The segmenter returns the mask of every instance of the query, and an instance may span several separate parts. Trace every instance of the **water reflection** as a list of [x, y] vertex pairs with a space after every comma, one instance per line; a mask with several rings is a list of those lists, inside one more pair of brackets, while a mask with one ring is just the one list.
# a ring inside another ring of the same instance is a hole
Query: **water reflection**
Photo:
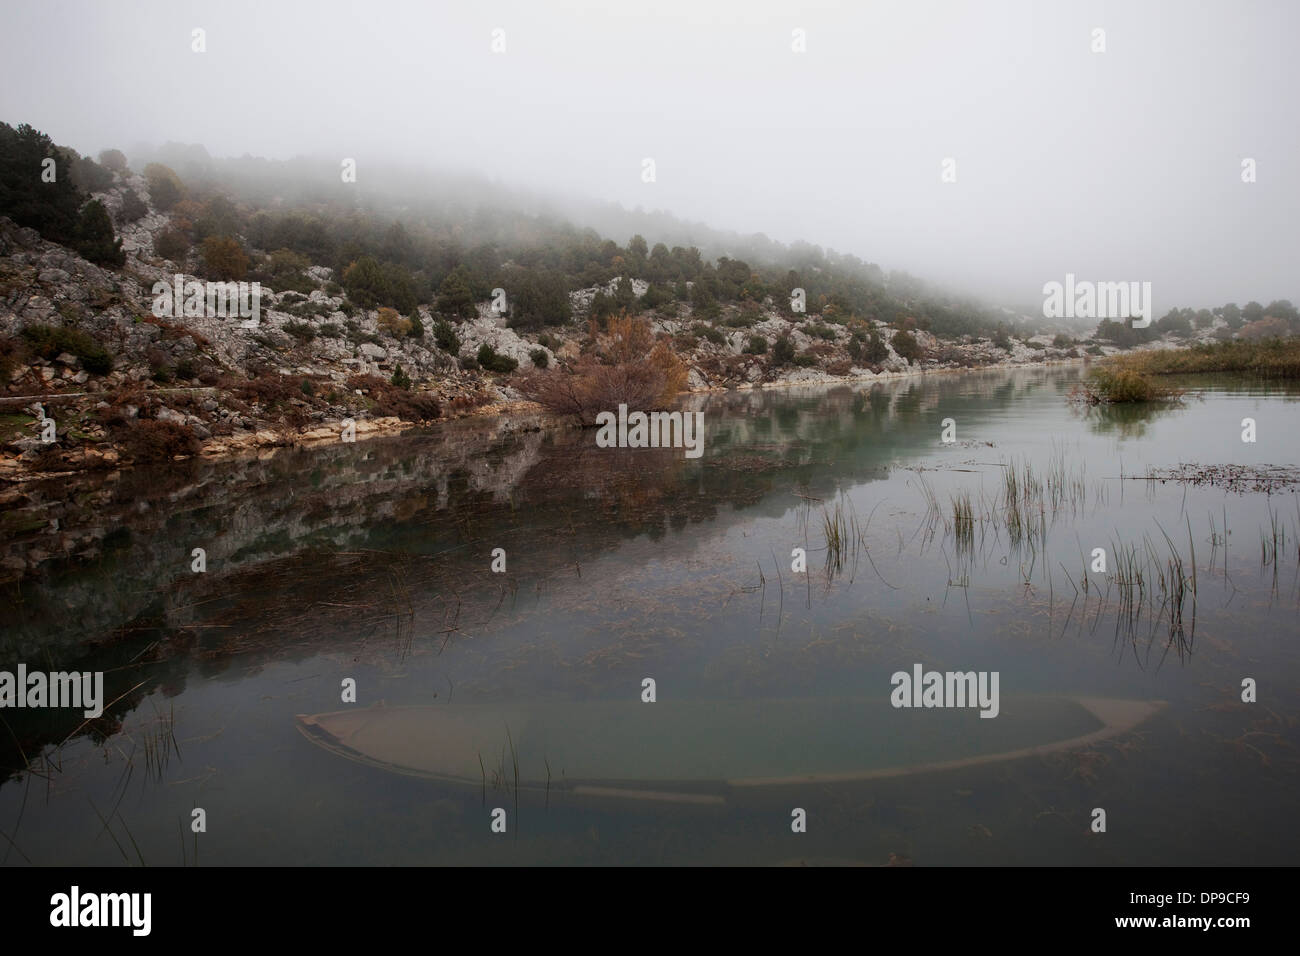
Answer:
[[[1009, 768], [1023, 796], [990, 798], [994, 771], [826, 795], [823, 808], [870, 860], [1031, 861], [1046, 829], [1108, 794], [1146, 821], [1131, 858], [1173, 863], [1184, 831], [1218, 798], [1250, 810], [1201, 846], [1199, 862], [1224, 861], [1267, 833], [1274, 856], [1294, 859], [1295, 841], [1270, 793], [1294, 792], [1297, 699], [1297, 554], [1285, 546], [1261, 566], [1260, 535], [1280, 509], [1265, 496], [1119, 480], [1180, 462], [1300, 461], [1300, 437], [1279, 429], [1266, 449], [1241, 445], [1236, 425], [1245, 413], [1281, 421], [1295, 392], [1240, 385], [1177, 408], [1079, 411], [1064, 400], [1077, 371], [984, 372], [833, 389], [743, 391], [692, 396], [687, 404], [706, 413], [706, 455], [690, 461], [676, 451], [596, 449], [591, 432], [539, 429], [527, 420], [452, 425], [395, 438], [23, 485], [5, 491], [2, 549], [4, 621], [0, 660], [105, 672], [109, 706], [101, 719], [7, 709], [1, 739], [0, 825], [30, 859], [122, 863], [77, 791], [110, 808], [130, 789], [130, 830], [150, 862], [180, 862], [173, 819], [199, 800], [218, 803], [234, 822], [208, 862], [398, 862], [761, 861], [767, 823], [745, 815], [698, 827], [652, 813], [523, 806], [529, 833], [511, 859], [478, 840], [479, 794], [420, 787], [314, 750], [294, 730], [296, 715], [338, 710], [343, 678], [357, 681], [359, 703], [496, 706], [523, 699], [575, 705], [634, 699], [649, 674], [670, 702], [886, 696], [889, 673], [918, 661], [941, 668], [996, 670], [1017, 693], [1171, 701], [1144, 735]], [[1075, 494], [1045, 485], [1011, 530], [1004, 491], [1009, 466], [1049, 475], [1061, 459]], [[1116, 567], [1128, 547], [1167, 575], [1124, 583]], [[1239, 702], [1242, 676], [1275, 680], [1267, 712]], [[1166, 629], [1176, 587], [1194, 569], [1179, 640]], [[301, 809], [301, 833], [266, 835], [286, 801]], [[1096, 863], [1095, 847], [1061, 836], [1063, 859]], [[846, 550], [833, 556], [824, 521], [839, 510]], [[957, 444], [939, 442], [943, 418], [957, 420]], [[812, 839], [806, 852], [842, 856], [842, 847]], [[1107, 550], [1107, 572], [1089, 571], [1093, 547]], [[882, 728], [850, 723], [844, 733], [872, 739]], [[23, 798], [36, 785], [53, 794], [40, 808]], [[174, 714], [175, 755], [161, 732], [165, 715]], [[206, 549], [207, 572], [191, 571], [193, 548]], [[493, 549], [505, 549], [506, 571], [491, 572]], [[793, 550], [806, 551], [809, 574], [795, 572]], [[1145, 747], [1143, 768], [1128, 759], [1132, 746]], [[1183, 807], [1160, 801], [1178, 789]]]

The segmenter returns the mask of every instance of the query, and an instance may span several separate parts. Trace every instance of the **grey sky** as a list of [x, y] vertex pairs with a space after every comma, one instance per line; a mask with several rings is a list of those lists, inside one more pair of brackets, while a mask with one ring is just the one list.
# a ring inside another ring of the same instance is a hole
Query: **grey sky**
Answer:
[[[1155, 309], [1300, 297], [1297, 272], [1300, 154], [1300, 59], [1294, 55], [1300, 5], [1293, 2], [781, 2], [713, 0], [462, 2], [44, 2], [3, 1], [0, 40], [0, 120], [31, 123], [84, 153], [146, 141], [202, 142], [213, 155], [335, 154], [359, 159], [389, 157], [473, 169], [515, 184], [669, 211], [720, 228], [813, 242], [1012, 303], [1040, 303], [1042, 284], [1072, 271], [1079, 279], [1153, 281]], [[1257, 183], [1240, 181], [1244, 157], [1258, 161]], [[207, 53], [191, 52], [191, 29], [205, 28]], [[941, 161], [956, 159], [957, 183], [940, 182]], [[1105, 29], [1106, 53], [1091, 53], [1093, 27]], [[807, 53], [792, 52], [793, 29], [806, 30]], [[644, 157], [655, 159], [657, 182], [642, 182]], [[491, 52], [493, 28], [505, 30], [505, 53]]]

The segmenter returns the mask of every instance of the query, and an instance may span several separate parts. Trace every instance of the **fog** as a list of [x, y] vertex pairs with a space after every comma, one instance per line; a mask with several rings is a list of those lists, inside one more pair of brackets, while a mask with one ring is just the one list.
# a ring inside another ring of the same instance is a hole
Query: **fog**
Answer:
[[[478, 172], [508, 185], [579, 200], [611, 201], [786, 242], [804, 240], [1014, 305], [1042, 303], [1042, 285], [1072, 272], [1082, 279], [1152, 281], [1156, 309], [1300, 297], [1296, 279], [1300, 69], [1294, 50], [1300, 6], [1289, 2], [931, 2], [859, 3], [684, 0], [641, 2], [194, 2], [4, 2], [0, 47], [0, 120], [30, 123], [85, 154], [147, 142], [202, 143], [213, 156], [355, 157], [358, 180], [391, 161]], [[1242, 182], [1242, 161], [1255, 160], [1257, 182]], [[946, 158], [955, 160], [956, 182], [940, 181]], [[192, 51], [194, 28], [205, 30], [206, 52]], [[1093, 52], [1094, 28], [1104, 29], [1105, 52]], [[796, 29], [804, 31], [806, 52], [795, 52]], [[654, 161], [654, 182], [643, 179], [646, 158]]]

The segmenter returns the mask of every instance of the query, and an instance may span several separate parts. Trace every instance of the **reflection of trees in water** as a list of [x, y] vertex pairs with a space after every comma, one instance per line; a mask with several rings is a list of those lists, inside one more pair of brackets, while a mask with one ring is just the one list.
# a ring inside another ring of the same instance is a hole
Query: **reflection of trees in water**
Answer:
[[[1047, 378], [1004, 374], [967, 378], [952, 376], [815, 389], [754, 390], [691, 396], [683, 404], [704, 410], [707, 440], [704, 458], [687, 460], [679, 449], [597, 449], [591, 431], [565, 430], [511, 434], [460, 426], [349, 445], [282, 450], [257, 458], [133, 470], [72, 483], [38, 483], [26, 492], [35, 507], [58, 506], [63, 529], [56, 543], [39, 534], [12, 537], [0, 546], [23, 559], [44, 554], [6, 590], [9, 646], [61, 655], [143, 614], [174, 621], [173, 611], [191, 596], [233, 574], [338, 551], [386, 551], [425, 556], [505, 533], [515, 540], [545, 540], [567, 528], [565, 562], [642, 534], [656, 539], [698, 523], [783, 515], [793, 505], [792, 490], [825, 497], [846, 484], [884, 477], [893, 462], [932, 451], [935, 405], [959, 399], [969, 428]], [[190, 574], [190, 550], [199, 545], [208, 551], [208, 574]]]
[[174, 652], [195, 642], [194, 632], [158, 630], [141, 621], [120, 630], [118, 639], [89, 649], [58, 667], [34, 663], [28, 666], [34, 669], [104, 672], [102, 714], [96, 718], [84, 718], [84, 708], [6, 709], [0, 716], [0, 787], [10, 779], [19, 780], [28, 769], [35, 776], [53, 779], [62, 773], [58, 747], [84, 737], [100, 745], [121, 731], [126, 717], [157, 691], [169, 699], [184, 691], [191, 662]]
[[1115, 436], [1124, 439], [1139, 439], [1146, 436], [1148, 423], [1182, 410], [1183, 406], [1161, 402], [1130, 403], [1087, 405], [1076, 403], [1071, 405], [1074, 417], [1085, 422], [1094, 433]]
[[[115, 642], [92, 653], [113, 655], [111, 698], [146, 680], [105, 714], [117, 721], [155, 689], [178, 693], [192, 672], [207, 678], [325, 654], [351, 659], [367, 646], [397, 659], [415, 642], [437, 647], [511, 623], [531, 593], [565, 593], [574, 607], [591, 598], [591, 584], [581, 582], [582, 566], [641, 536], [656, 542], [708, 522], [716, 538], [730, 525], [783, 515], [798, 504], [792, 492], [828, 497], [843, 485], [887, 477], [891, 462], [932, 451], [934, 405], [960, 395], [965, 418], [975, 427], [982, 416], [1018, 400], [1020, 386], [991, 377], [986, 386], [949, 377], [812, 390], [769, 390], [691, 396], [686, 403], [704, 409], [708, 441], [703, 459], [686, 460], [680, 449], [598, 449], [591, 431], [562, 430], [501, 435], [463, 428], [307, 449], [285, 449], [257, 458], [137, 470], [28, 490], [35, 501], [60, 504], [71, 544], [66, 555], [45, 560], [7, 595], [28, 647], [82, 670], [89, 640], [111, 636]], [[72, 727], [22, 729], [27, 749], [62, 739]], [[189, 571], [191, 547], [208, 546], [208, 573]], [[508, 550], [508, 574], [487, 573], [494, 546]], [[11, 553], [43, 541], [34, 536], [3, 542]]]

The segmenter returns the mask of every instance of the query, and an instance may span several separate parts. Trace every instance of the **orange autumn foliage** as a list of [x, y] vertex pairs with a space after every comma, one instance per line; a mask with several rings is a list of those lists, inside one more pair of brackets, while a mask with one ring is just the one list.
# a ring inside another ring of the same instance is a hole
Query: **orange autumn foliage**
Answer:
[[688, 373], [687, 368], [666, 340], [657, 341], [648, 323], [643, 319], [624, 314], [609, 317], [603, 329], [595, 319], [590, 323], [587, 346], [577, 362], [550, 372], [536, 370], [522, 377], [520, 392], [553, 412], [577, 416], [585, 424], [593, 424], [600, 411], [616, 411], [620, 403], [632, 410], [650, 411], [669, 408], [686, 385]]

